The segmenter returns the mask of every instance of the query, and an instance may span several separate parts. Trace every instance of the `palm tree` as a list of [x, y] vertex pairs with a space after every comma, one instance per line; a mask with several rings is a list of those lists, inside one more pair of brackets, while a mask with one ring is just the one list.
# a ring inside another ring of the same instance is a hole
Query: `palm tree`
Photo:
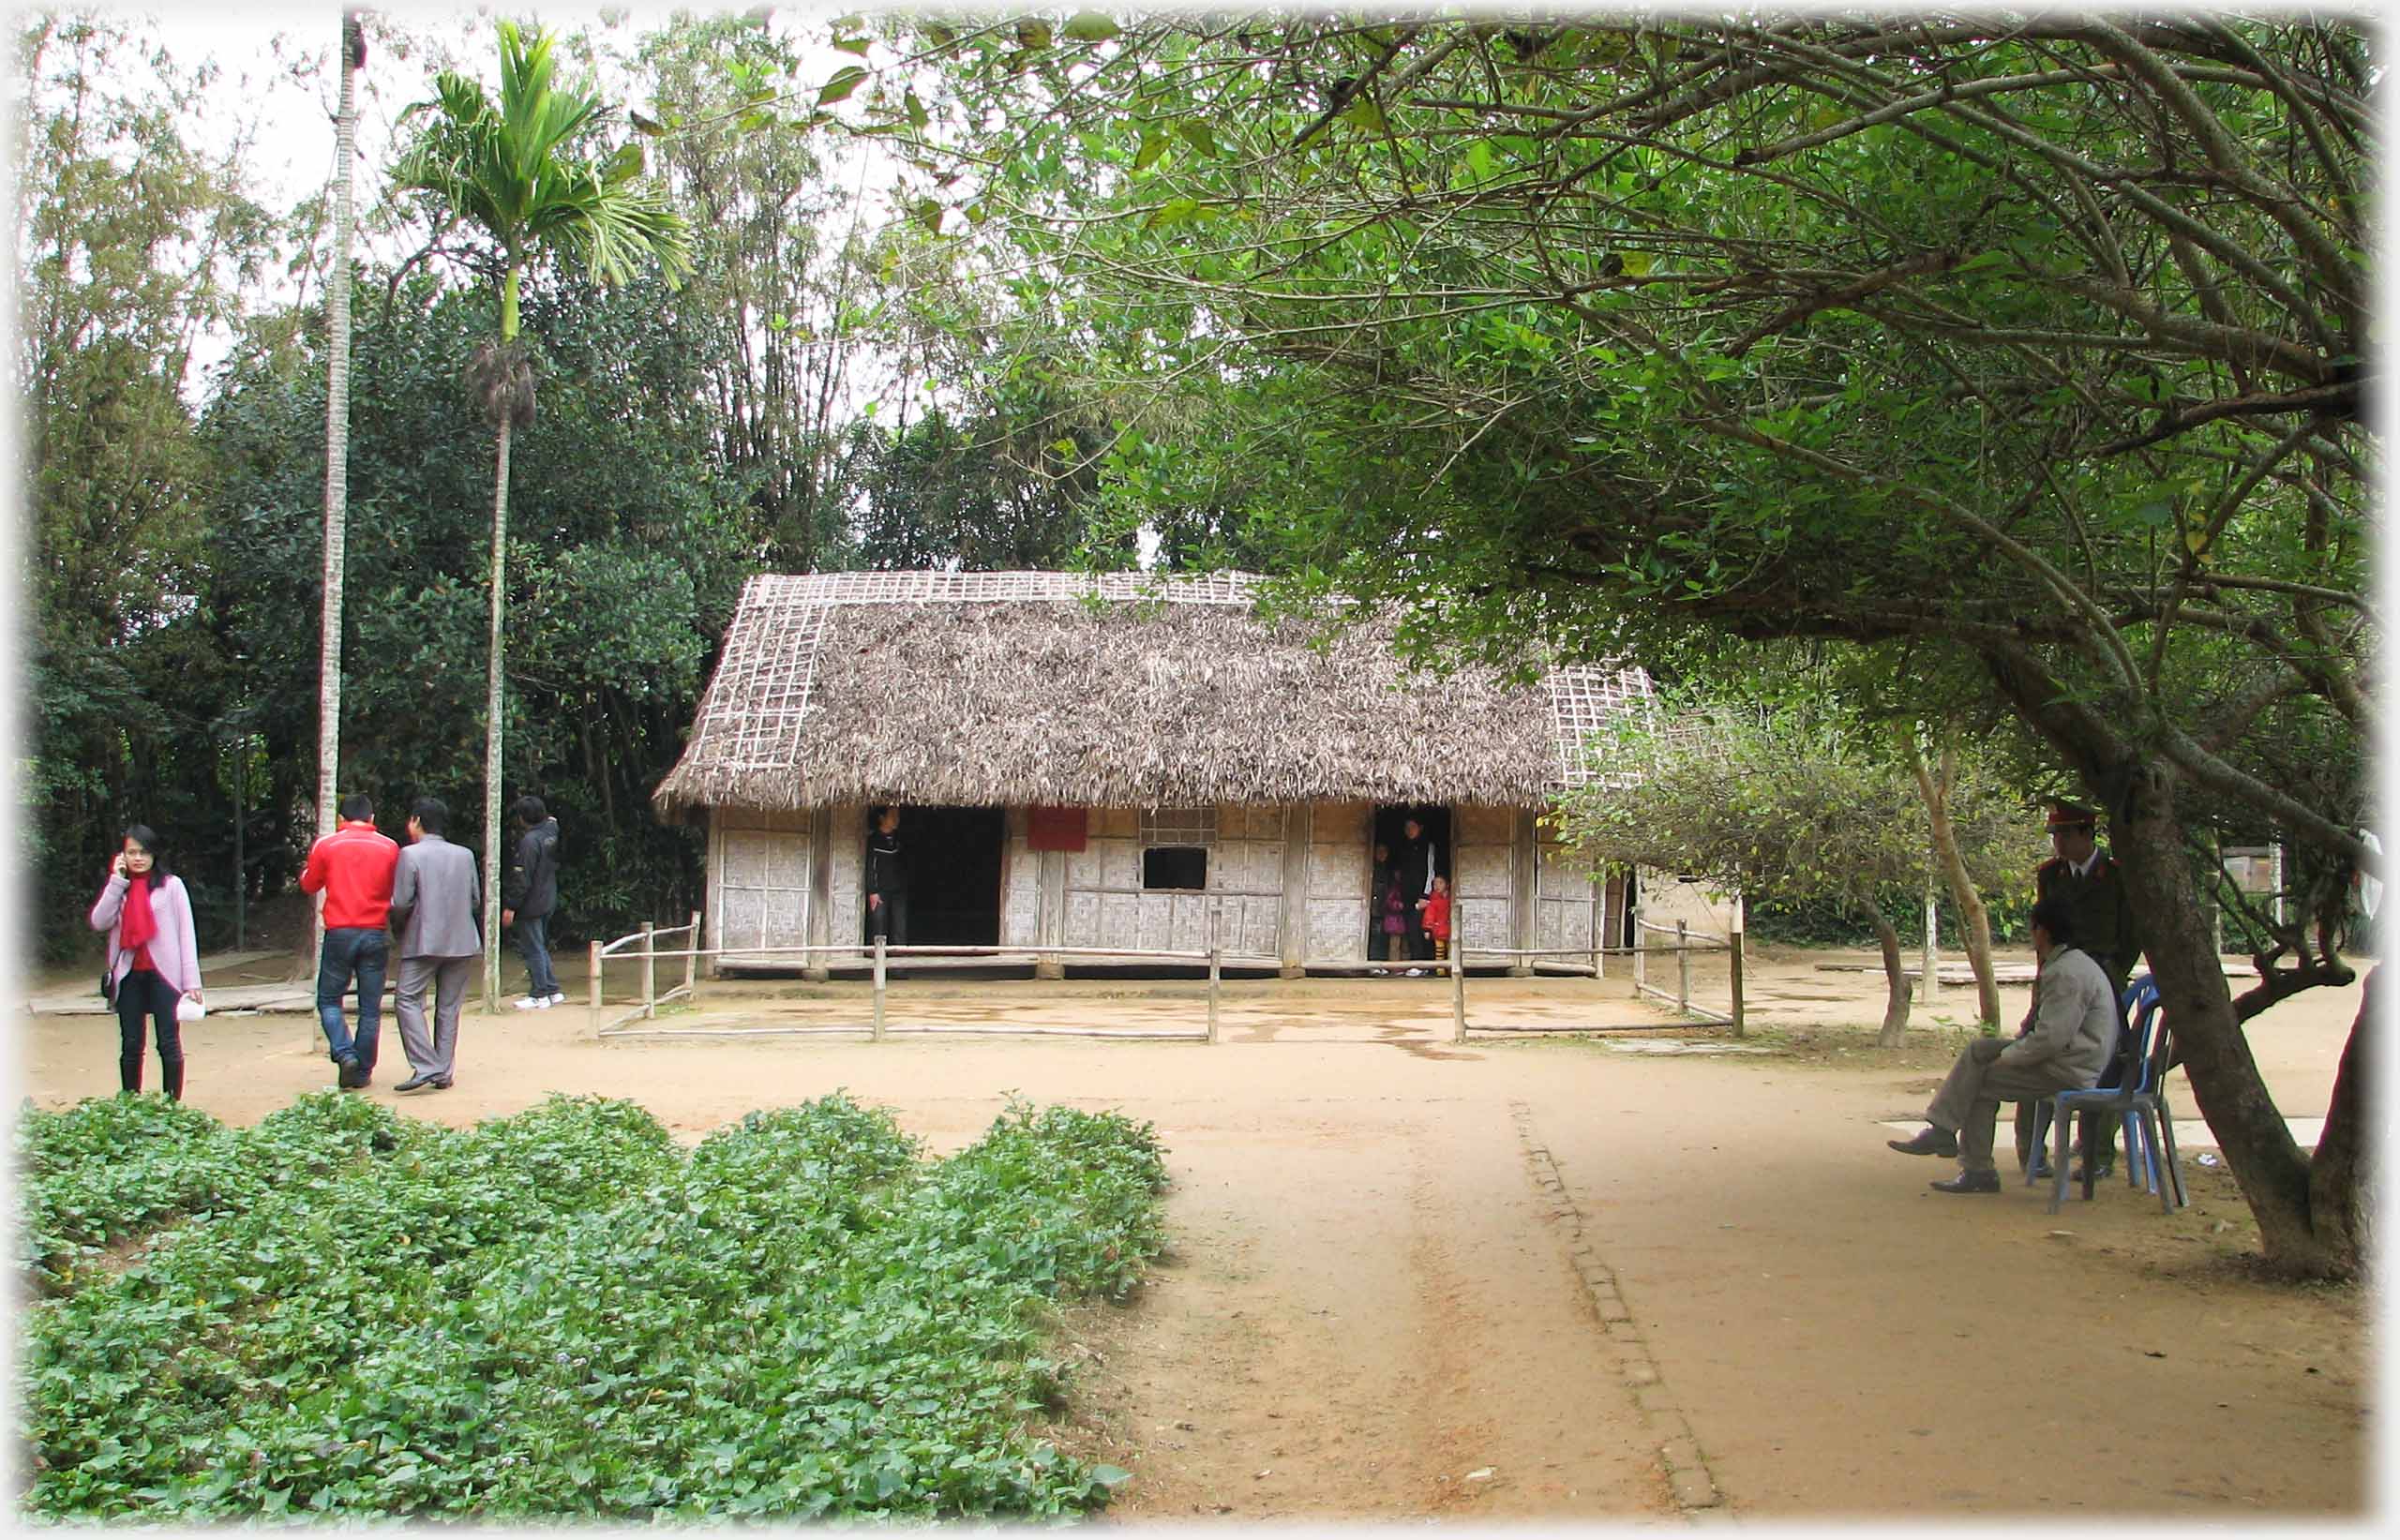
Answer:
[[[365, 37], [359, 12], [351, 8], [342, 15], [339, 96], [336, 122], [335, 236], [327, 286], [329, 350], [321, 635], [320, 732], [316, 833], [320, 839], [336, 829], [341, 686], [341, 644], [345, 575], [349, 375], [351, 345], [350, 272], [353, 230], [352, 172], [356, 125], [355, 73], [365, 64]], [[308, 965], [313, 970], [322, 949], [322, 912], [314, 927]]]
[[469, 383], [497, 433], [491, 556], [484, 890], [487, 1007], [498, 1007], [502, 710], [502, 636], [510, 437], [534, 420], [532, 361], [518, 342], [519, 286], [525, 268], [548, 255], [574, 255], [601, 282], [622, 281], [646, 260], [656, 260], [672, 283], [691, 269], [691, 245], [686, 226], [658, 194], [637, 185], [645, 166], [639, 144], [629, 142], [602, 157], [578, 157], [580, 142], [605, 126], [611, 112], [594, 97], [553, 84], [552, 35], [543, 30], [528, 44], [515, 22], [500, 22], [501, 78], [496, 104], [474, 80], [446, 70], [436, 79], [436, 99], [411, 107], [401, 120], [426, 119], [395, 172], [397, 187], [429, 193], [449, 226], [469, 225], [490, 244], [484, 270], [500, 281], [500, 337], [478, 347], [468, 367]]

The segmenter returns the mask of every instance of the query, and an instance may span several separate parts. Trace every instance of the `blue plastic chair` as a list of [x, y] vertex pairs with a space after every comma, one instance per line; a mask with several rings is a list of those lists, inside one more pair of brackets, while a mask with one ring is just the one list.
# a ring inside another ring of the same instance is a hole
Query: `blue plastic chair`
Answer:
[[[2163, 1099], [2163, 1080], [2172, 1058], [2171, 1030], [2164, 1024], [2153, 977], [2145, 973], [2129, 986], [2122, 1002], [2131, 1019], [2124, 1029], [2133, 1035], [2134, 1080], [2122, 1086], [2062, 1090], [2052, 1095], [2054, 1147], [2051, 1159], [2053, 1191], [2048, 1211], [2059, 1213], [2066, 1195], [2072, 1116], [2105, 1112], [2118, 1114], [2124, 1132], [2129, 1183], [2159, 1193], [2163, 1213], [2188, 1203], [2174, 1145], [2171, 1115]], [[2085, 1201], [2094, 1196], [2095, 1174], [2087, 1159], [2082, 1183]], [[2029, 1170], [2028, 1186], [2035, 1179]]]

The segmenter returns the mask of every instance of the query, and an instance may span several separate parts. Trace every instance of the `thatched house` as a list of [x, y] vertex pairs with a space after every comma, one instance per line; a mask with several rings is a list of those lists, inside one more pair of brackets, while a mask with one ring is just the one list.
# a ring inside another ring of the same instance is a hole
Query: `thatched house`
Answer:
[[1383, 636], [1361, 625], [1318, 646], [1310, 624], [1256, 614], [1253, 577], [915, 573], [757, 576], [746, 586], [685, 754], [653, 796], [666, 816], [705, 815], [708, 836], [705, 945], [730, 950], [723, 965], [795, 965], [770, 949], [859, 942], [865, 932], [861, 875], [870, 806], [900, 803], [912, 875], [911, 943], [1002, 946], [1055, 974], [1046, 948], [1204, 949], [1214, 934], [1237, 966], [1356, 968], [1368, 959], [1371, 847], [1415, 812], [1436, 841], [1457, 890], [1457, 931], [1467, 949], [1588, 949], [1601, 931], [1625, 940], [1623, 883], [1598, 884], [1537, 826], [1548, 794], [1599, 772], [1582, 760], [1584, 738], [1612, 711], [1650, 709], [1650, 682], [1640, 669], [1562, 668], [1533, 687], [1510, 687], [1490, 670], [1408, 676]]

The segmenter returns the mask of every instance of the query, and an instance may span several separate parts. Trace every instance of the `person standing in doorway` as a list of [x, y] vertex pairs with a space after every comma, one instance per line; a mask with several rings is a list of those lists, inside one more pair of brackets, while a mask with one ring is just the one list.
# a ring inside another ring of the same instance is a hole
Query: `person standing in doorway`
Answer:
[[89, 920], [93, 929], [108, 935], [107, 976], [119, 1020], [121, 1089], [128, 1094], [139, 1094], [142, 1076], [144, 1017], [152, 1021], [161, 1069], [162, 1087], [169, 1099], [181, 1100], [185, 1066], [177, 1008], [183, 999], [203, 1002], [193, 917], [186, 886], [170, 872], [166, 854], [153, 830], [137, 823], [127, 828]]
[[1437, 874], [1432, 880], [1432, 893], [1419, 903], [1422, 929], [1430, 940], [1429, 959], [1445, 962], [1448, 956], [1448, 946], [1452, 931], [1452, 904], [1448, 877]]
[[[1423, 926], [1420, 904], [1433, 892], [1433, 879], [1441, 867], [1437, 843], [1427, 836], [1421, 819], [1412, 815], [1403, 821], [1402, 839], [1394, 856], [1404, 902], [1404, 953], [1410, 961], [1422, 962], [1432, 958], [1431, 940]], [[1411, 968], [1409, 973], [1415, 977], [1421, 970]]]
[[872, 811], [862, 885], [866, 892], [868, 941], [882, 939], [890, 946], [908, 946], [908, 880], [905, 855], [897, 830], [901, 813], [896, 805], [881, 805]]
[[528, 994], [515, 1002], [518, 1009], [548, 1009], [564, 1003], [566, 996], [559, 988], [548, 947], [548, 926], [557, 904], [559, 827], [538, 796], [520, 797], [512, 810], [520, 833], [503, 886], [502, 926], [514, 928], [529, 977]]
[[[380, 1014], [389, 954], [387, 925], [399, 847], [374, 827], [371, 799], [355, 793], [340, 801], [338, 830], [313, 844], [299, 883], [304, 893], [322, 893], [322, 937], [317, 978], [317, 1009], [341, 1089], [362, 1089], [370, 1083], [380, 1039]], [[355, 1037], [345, 1024], [341, 1000], [354, 977], [358, 997]]]
[[[412, 805], [406, 828], [412, 842], [398, 857], [391, 905], [401, 959], [395, 1002], [402, 1045], [413, 1071], [395, 1090], [448, 1089], [453, 1084], [458, 1020], [483, 947], [477, 917], [481, 897], [473, 853], [446, 840], [447, 809], [438, 799], [421, 798]], [[427, 1030], [426, 999], [429, 987], [435, 994], [435, 1019], [431, 1035]]]
[[[1391, 867], [1389, 847], [1385, 842], [1373, 843], [1371, 871], [1371, 891], [1367, 920], [1366, 958], [1371, 962], [1385, 958], [1388, 949], [1382, 924], [1387, 897], [1397, 877]], [[1379, 974], [1384, 970], [1377, 968], [1372, 971]]]

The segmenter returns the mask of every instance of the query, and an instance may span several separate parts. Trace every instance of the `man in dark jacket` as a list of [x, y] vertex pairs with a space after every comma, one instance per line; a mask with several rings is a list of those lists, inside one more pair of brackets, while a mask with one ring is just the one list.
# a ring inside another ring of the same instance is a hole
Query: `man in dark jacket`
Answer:
[[880, 805], [873, 810], [862, 878], [868, 909], [866, 923], [869, 941], [880, 935], [891, 946], [908, 945], [908, 883], [907, 864], [898, 831], [900, 813], [896, 805]]
[[559, 827], [539, 797], [529, 795], [518, 800], [512, 809], [520, 833], [503, 885], [502, 924], [514, 927], [529, 976], [528, 994], [515, 1002], [518, 1009], [547, 1009], [565, 1002], [566, 996], [559, 988], [548, 949], [548, 926], [556, 907]]

